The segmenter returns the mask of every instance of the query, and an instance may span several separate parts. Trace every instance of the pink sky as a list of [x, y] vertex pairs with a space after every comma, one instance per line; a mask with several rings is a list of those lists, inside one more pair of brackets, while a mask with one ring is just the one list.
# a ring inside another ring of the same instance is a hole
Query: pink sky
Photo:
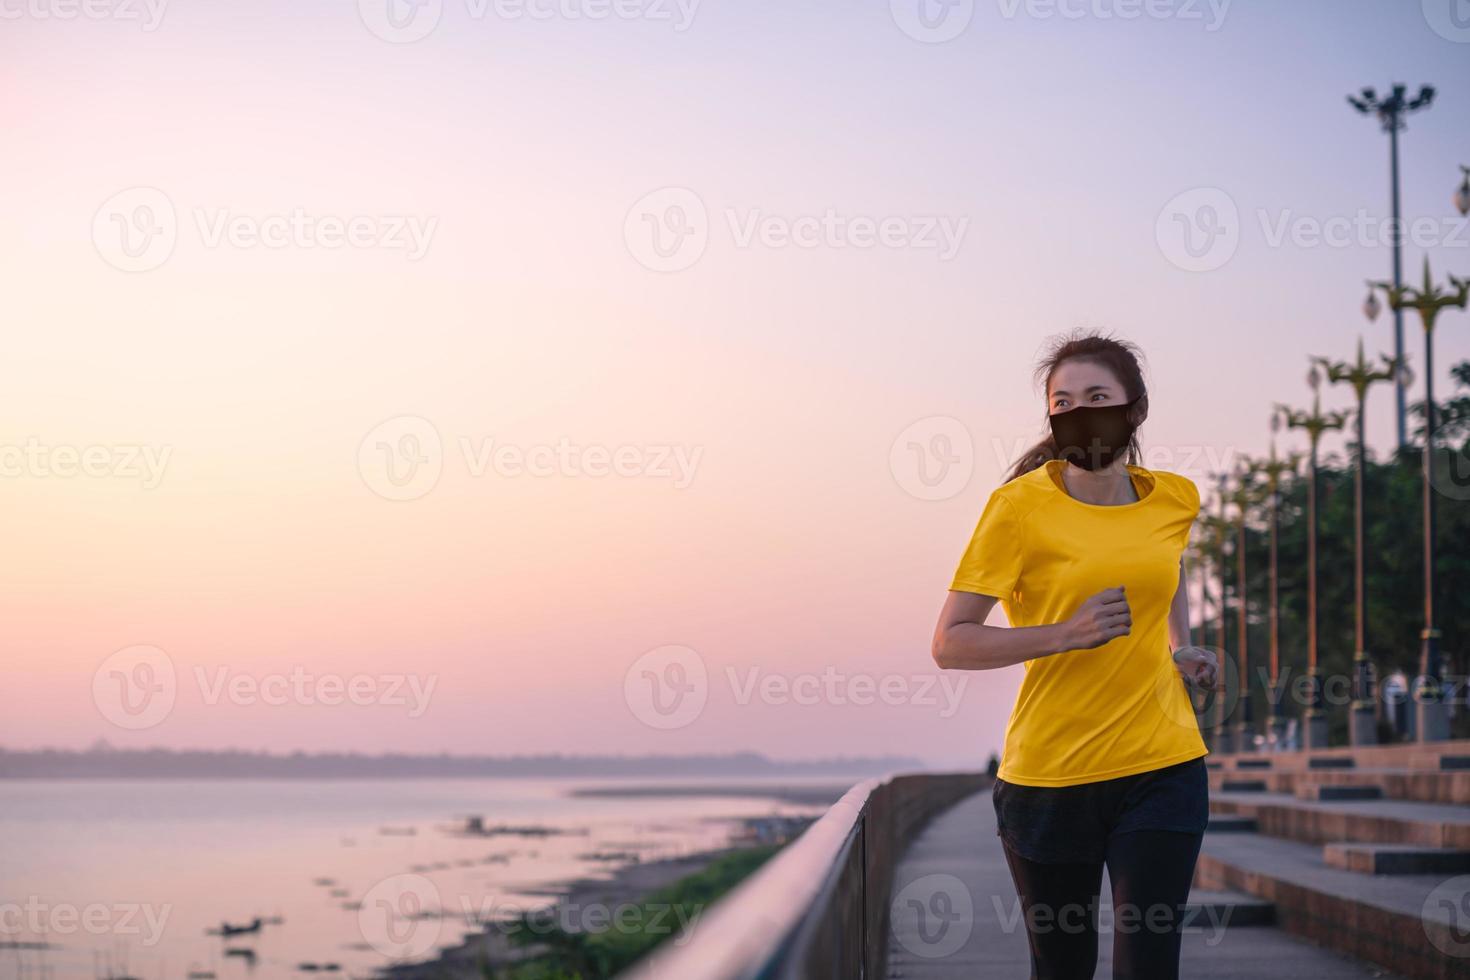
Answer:
[[[1442, 102], [1405, 134], [1405, 210], [1437, 229], [1406, 260], [1470, 275], [1470, 237], [1449, 207], [1465, 146], [1470, 45], [1438, 33], [1415, 4], [1234, 4], [1216, 30], [1195, 21], [1008, 16], [981, 4], [970, 28], [942, 45], [908, 37], [884, 5], [748, 3], [701, 6], [685, 31], [658, 20], [482, 19], [447, 1], [436, 31], [412, 44], [381, 41], [353, 6], [236, 2], [167, 5], [155, 30], [114, 20], [11, 18], [0, 43], [4, 161], [6, 356], [0, 360], [0, 445], [17, 464], [0, 477], [7, 682], [0, 693], [0, 744], [82, 746], [102, 735], [120, 745], [488, 752], [761, 750], [777, 756], [907, 753], [942, 763], [976, 761], [998, 745], [1020, 669], [940, 679], [927, 654], [935, 613], [982, 504], [1017, 446], [1038, 434], [1043, 407], [1029, 374], [1044, 337], [1082, 324], [1116, 329], [1145, 347], [1152, 370], [1151, 464], [1202, 480], [1210, 462], [1264, 449], [1269, 403], [1305, 399], [1306, 354], [1349, 355], [1358, 333], [1388, 350], [1388, 320], [1362, 321], [1363, 279], [1387, 274], [1387, 251], [1357, 232], [1344, 247], [1270, 238], [1275, 224], [1383, 218], [1386, 140], [1342, 100], [1362, 84], [1435, 82]], [[164, 651], [178, 686], [172, 707], [150, 728], [120, 728], [93, 690], [104, 660], [138, 644]], [[1224, 194], [1241, 213], [1239, 249], [1219, 267], [1192, 273], [1160, 238], [1161, 209], [1199, 187]], [[687, 646], [707, 672], [703, 710], [669, 728], [636, 702], [648, 650]], [[708, 243], [666, 272], [639, 233], [648, 195], [668, 187], [693, 192]], [[239, 693], [298, 673], [385, 690], [402, 677], [433, 691], [426, 704], [327, 705], [293, 692], [278, 706]], [[423, 418], [441, 440], [434, 486], [393, 486], [378, 446], [423, 433]], [[113, 219], [144, 202], [171, 230], [172, 251], [127, 255]], [[909, 442], [959, 454], [951, 483], [930, 492], [906, 464]], [[1470, 357], [1470, 321], [1456, 313], [1441, 322], [1439, 364]], [[550, 476], [479, 455], [488, 445], [552, 460]], [[1369, 439], [1390, 446], [1389, 397], [1378, 391]], [[863, 226], [887, 222], [898, 244], [863, 244]], [[354, 218], [364, 244], [332, 243]], [[95, 473], [65, 475], [89, 450]]]

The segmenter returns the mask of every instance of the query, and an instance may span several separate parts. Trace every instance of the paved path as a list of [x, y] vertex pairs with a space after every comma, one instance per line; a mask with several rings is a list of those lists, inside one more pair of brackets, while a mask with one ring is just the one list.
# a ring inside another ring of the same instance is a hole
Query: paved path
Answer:
[[[988, 791], [968, 798], [935, 819], [915, 838], [896, 870], [887, 977], [905, 980], [937, 980], [941, 978], [1024, 980], [1029, 974], [1029, 955], [1017, 898], [995, 830], [994, 812]], [[1266, 977], [1290, 977], [1294, 980], [1338, 980], [1389, 976], [1374, 966], [1345, 958], [1269, 926], [1219, 925], [1219, 918], [1206, 915], [1184, 938], [1181, 974], [1190, 980], [1239, 980]], [[1104, 902], [1098, 977], [1110, 977], [1111, 935], [1107, 928], [1110, 915]], [[1111, 894], [1105, 876], [1102, 894]], [[1208, 901], [1217, 897], [1200, 894], [1195, 897]]]

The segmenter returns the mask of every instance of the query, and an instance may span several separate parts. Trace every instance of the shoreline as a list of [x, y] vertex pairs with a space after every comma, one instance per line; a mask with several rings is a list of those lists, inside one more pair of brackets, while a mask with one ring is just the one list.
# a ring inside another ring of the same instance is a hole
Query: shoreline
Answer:
[[809, 785], [765, 785], [734, 782], [702, 785], [659, 785], [646, 783], [624, 786], [606, 786], [584, 787], [573, 790], [568, 796], [583, 798], [688, 798], [692, 797], [715, 798], [758, 798], [796, 805], [829, 807], [839, 801], [861, 778], [850, 782]]
[[[625, 862], [614, 867], [607, 877], [584, 877], [547, 885], [545, 894], [556, 899], [545, 907], [547, 918], [558, 923], [582, 910], [597, 908], [607, 913], [604, 918], [615, 921], [618, 909], [638, 904], [651, 894], [703, 870], [722, 857], [761, 845], [752, 839], [719, 848], [678, 857]], [[482, 926], [480, 931], [420, 962], [396, 965], [383, 969], [376, 975], [387, 980], [483, 980], [482, 963], [487, 961], [498, 967], [536, 954], [536, 949], [512, 945], [506, 932], [493, 923]], [[695, 910], [694, 915], [703, 915], [703, 908]]]
[[[545, 920], [560, 925], [581, 916], [590, 931], [596, 926], [605, 929], [619, 920], [620, 911], [638, 906], [651, 895], [705, 869], [726, 856], [772, 844], [772, 834], [783, 835], [785, 844], [821, 816], [819, 812], [808, 817], [728, 817], [733, 832], [724, 846], [677, 857], [624, 861], [608, 866], [608, 874], [547, 883], [542, 894], [553, 900], [543, 907]], [[484, 980], [483, 964], [487, 962], [497, 967], [539, 955], [539, 947], [514, 945], [501, 923], [483, 923], [478, 931], [418, 962], [392, 965], [375, 974], [382, 980]], [[813, 787], [716, 784], [694, 787], [646, 785], [584, 788], [572, 795], [613, 797], [702, 796], [717, 798], [759, 796], [771, 801], [827, 809], [851, 787], [837, 784]], [[683, 914], [686, 920], [695, 920], [707, 910], [701, 906]], [[668, 924], [675, 933], [683, 923], [675, 919]], [[793, 835], [793, 820], [801, 827]]]

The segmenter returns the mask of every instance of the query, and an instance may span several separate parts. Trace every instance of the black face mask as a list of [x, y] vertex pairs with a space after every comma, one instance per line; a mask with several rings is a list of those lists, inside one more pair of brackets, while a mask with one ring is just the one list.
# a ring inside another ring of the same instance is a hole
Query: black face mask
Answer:
[[1104, 468], [1126, 453], [1135, 429], [1129, 418], [1133, 407], [1137, 404], [1136, 400], [1123, 405], [1080, 406], [1062, 413], [1050, 415], [1049, 420], [1060, 458], [1089, 471]]

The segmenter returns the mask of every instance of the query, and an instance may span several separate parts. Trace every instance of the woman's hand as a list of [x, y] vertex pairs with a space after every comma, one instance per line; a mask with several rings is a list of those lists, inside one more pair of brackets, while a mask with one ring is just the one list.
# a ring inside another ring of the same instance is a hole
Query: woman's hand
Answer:
[[1181, 647], [1173, 652], [1173, 659], [1176, 667], [1188, 685], [1194, 690], [1208, 692], [1215, 691], [1218, 683], [1218, 659], [1213, 650], [1197, 646], [1190, 645]]
[[1067, 650], [1082, 650], [1096, 648], [1120, 636], [1128, 635], [1131, 631], [1131, 611], [1122, 587], [1105, 590], [1087, 599], [1070, 619], [1066, 621]]

